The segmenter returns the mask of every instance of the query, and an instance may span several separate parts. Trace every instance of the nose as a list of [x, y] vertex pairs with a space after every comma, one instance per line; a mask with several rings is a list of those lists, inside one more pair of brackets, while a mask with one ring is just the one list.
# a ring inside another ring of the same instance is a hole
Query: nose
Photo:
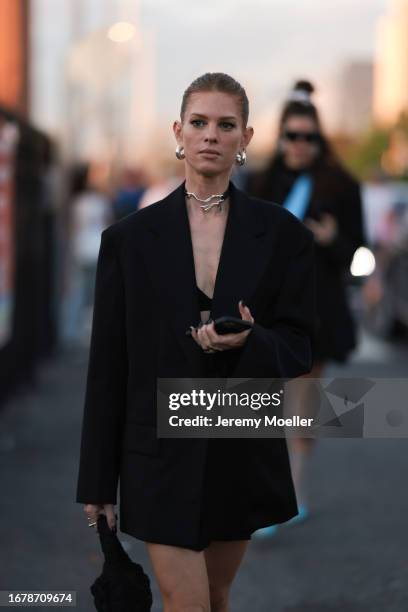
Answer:
[[217, 132], [217, 127], [215, 123], [209, 122], [207, 125], [207, 127], [205, 135], [205, 142], [210, 143], [216, 143], [218, 139]]

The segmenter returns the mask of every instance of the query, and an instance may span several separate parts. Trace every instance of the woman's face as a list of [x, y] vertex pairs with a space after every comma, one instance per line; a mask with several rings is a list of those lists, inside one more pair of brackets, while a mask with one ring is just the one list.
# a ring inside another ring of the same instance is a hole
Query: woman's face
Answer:
[[316, 158], [320, 151], [319, 132], [317, 125], [313, 118], [299, 115], [293, 115], [286, 120], [283, 126], [280, 139], [280, 145], [285, 164], [291, 169], [298, 170], [309, 167]]
[[190, 95], [182, 121], [176, 121], [173, 126], [174, 133], [178, 144], [184, 147], [186, 165], [199, 174], [209, 177], [230, 173], [235, 163], [236, 153], [246, 148], [252, 138], [253, 128], [244, 128], [239, 100], [237, 96], [215, 91], [199, 92]]

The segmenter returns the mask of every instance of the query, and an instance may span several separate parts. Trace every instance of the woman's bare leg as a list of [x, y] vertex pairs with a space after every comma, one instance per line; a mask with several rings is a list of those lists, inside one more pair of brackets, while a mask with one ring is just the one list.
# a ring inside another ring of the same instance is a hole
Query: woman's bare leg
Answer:
[[210, 600], [206, 562], [204, 556], [204, 551], [199, 552], [184, 548], [146, 542], [147, 548], [161, 593], [164, 605], [163, 612], [210, 612]]
[[[292, 474], [294, 484], [298, 499], [298, 504], [303, 506], [307, 504], [307, 492], [306, 494], [307, 485], [305, 473], [316, 442], [314, 438], [289, 438], [289, 445], [291, 458]], [[309, 373], [298, 378], [304, 379], [311, 378], [320, 378], [326, 363], [316, 363]], [[302, 409], [301, 405], [302, 401], [306, 401], [307, 387], [304, 388], [305, 397], [300, 396], [296, 398], [296, 402], [300, 407], [300, 413], [302, 413]], [[310, 416], [308, 410], [306, 416]]]
[[240, 540], [238, 541], [214, 541], [206, 548], [204, 552], [209, 584], [211, 612], [229, 612], [229, 594], [232, 583], [246, 551], [249, 540]]

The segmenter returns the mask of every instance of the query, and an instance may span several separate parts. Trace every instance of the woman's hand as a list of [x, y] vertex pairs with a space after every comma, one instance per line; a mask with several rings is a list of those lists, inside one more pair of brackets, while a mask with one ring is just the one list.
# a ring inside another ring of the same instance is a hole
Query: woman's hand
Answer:
[[114, 511], [114, 505], [110, 504], [97, 505], [91, 504], [86, 504], [84, 507], [84, 511], [88, 519], [88, 523], [95, 523], [95, 525], [91, 525], [96, 528], [97, 519], [99, 514], [105, 514], [107, 519], [107, 523], [111, 530], [116, 526], [116, 519]]
[[305, 225], [313, 232], [316, 242], [324, 246], [329, 244], [333, 241], [337, 234], [338, 228], [337, 222], [334, 216], [328, 213], [323, 213], [321, 217], [321, 221], [319, 222], [313, 219], [309, 218], [304, 221]]
[[[251, 332], [250, 329], [242, 332], [226, 334], [221, 335], [217, 334], [214, 328], [214, 321], [196, 329], [191, 326], [191, 335], [197, 343], [204, 351], [210, 353], [239, 348], [244, 345], [248, 336]], [[254, 321], [249, 308], [243, 304], [242, 299], [238, 304], [240, 314], [242, 319], [253, 323]]]

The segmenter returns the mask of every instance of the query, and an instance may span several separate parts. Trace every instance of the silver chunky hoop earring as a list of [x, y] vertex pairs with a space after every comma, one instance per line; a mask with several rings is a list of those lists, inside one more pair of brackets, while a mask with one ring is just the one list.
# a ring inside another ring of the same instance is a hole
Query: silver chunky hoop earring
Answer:
[[246, 162], [247, 157], [246, 154], [245, 150], [241, 151], [243, 152], [238, 152], [236, 155], [236, 162], [239, 166], [243, 166]]
[[175, 152], [176, 157], [178, 160], [182, 160], [185, 158], [184, 147], [180, 146], [182, 145], [177, 145]]

